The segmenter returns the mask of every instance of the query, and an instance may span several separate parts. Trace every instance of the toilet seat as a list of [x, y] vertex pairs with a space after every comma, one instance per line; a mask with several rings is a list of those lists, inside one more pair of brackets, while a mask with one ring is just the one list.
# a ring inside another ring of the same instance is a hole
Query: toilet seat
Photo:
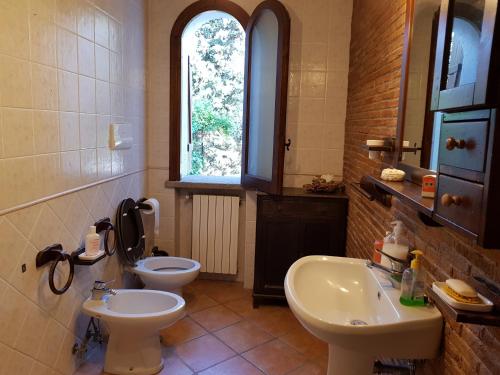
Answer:
[[193, 281], [198, 276], [201, 266], [199, 262], [187, 258], [164, 256], [155, 256], [142, 259], [145, 249], [145, 240], [144, 229], [139, 206], [133, 199], [129, 198], [121, 202], [118, 208], [116, 219], [116, 230], [118, 242], [117, 250], [120, 257], [131, 269], [129, 270], [140, 277], [148, 289], [153, 289], [167, 291], [172, 291], [181, 294], [180, 289], [185, 285]]
[[139, 259], [143, 256], [145, 247], [145, 238], [143, 225], [139, 207], [133, 199], [129, 198], [122, 201], [117, 209], [116, 220], [117, 242], [117, 248], [119, 256], [130, 266], [134, 266]]

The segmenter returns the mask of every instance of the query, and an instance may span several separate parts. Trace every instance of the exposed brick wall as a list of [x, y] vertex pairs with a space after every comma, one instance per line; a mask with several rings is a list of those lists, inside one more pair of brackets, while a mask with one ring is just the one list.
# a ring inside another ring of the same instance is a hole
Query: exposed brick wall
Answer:
[[[382, 238], [392, 218], [401, 218], [414, 234], [413, 243], [425, 253], [426, 258], [424, 263], [429, 282], [454, 277], [465, 277], [471, 274], [483, 274], [500, 283], [500, 250], [486, 250], [474, 245], [471, 241], [448, 229], [427, 227], [420, 222], [415, 211], [404, 206], [395, 200], [393, 208], [389, 210], [374, 202], [370, 202], [349, 186], [349, 182], [358, 182], [363, 174], [380, 173], [381, 163], [369, 160], [366, 150], [360, 148], [366, 139], [378, 139], [395, 134], [396, 128], [405, 10], [406, 4], [405, 0], [354, 0], [351, 35], [349, 80], [344, 163], [344, 176], [350, 198], [347, 247], [348, 256], [370, 258], [374, 240]], [[485, 326], [456, 324], [446, 316], [442, 354], [437, 359], [430, 361], [419, 367], [419, 373], [432, 374], [500, 374], [500, 329]]]

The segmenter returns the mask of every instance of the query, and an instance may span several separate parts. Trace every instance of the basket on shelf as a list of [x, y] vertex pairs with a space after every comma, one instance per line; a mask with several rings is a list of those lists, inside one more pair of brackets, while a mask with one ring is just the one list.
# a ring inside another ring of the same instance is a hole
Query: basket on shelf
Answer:
[[344, 192], [346, 186], [342, 182], [338, 182], [334, 181], [332, 176], [317, 176], [313, 178], [312, 183], [303, 185], [303, 189], [307, 192], [314, 193], [333, 193]]

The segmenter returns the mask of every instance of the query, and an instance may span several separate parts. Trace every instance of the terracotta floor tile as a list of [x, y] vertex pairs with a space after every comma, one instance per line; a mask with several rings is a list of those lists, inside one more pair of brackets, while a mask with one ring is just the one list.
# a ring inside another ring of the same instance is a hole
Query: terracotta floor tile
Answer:
[[197, 372], [206, 369], [235, 355], [233, 351], [212, 335], [206, 335], [182, 344], [176, 348], [176, 354], [190, 367]]
[[214, 280], [206, 280], [197, 278], [194, 282], [193, 282], [186, 287], [185, 290], [191, 291], [192, 293], [197, 294], [205, 294], [208, 292], [207, 291], [215, 289], [222, 286], [226, 287], [233, 283]]
[[165, 362], [163, 370], [157, 375], [192, 375], [193, 373], [182, 361], [177, 355], [174, 354], [164, 359]]
[[191, 318], [198, 322], [201, 326], [210, 331], [218, 330], [238, 322], [243, 319], [241, 317], [222, 305], [219, 305], [191, 314]]
[[314, 336], [306, 330], [301, 327], [296, 329], [295, 329], [284, 335], [280, 337], [280, 339], [301, 353], [305, 355], [310, 358], [324, 356], [328, 356], [328, 344]]
[[242, 356], [268, 375], [280, 375], [285, 374], [300, 367], [307, 360], [304, 356], [286, 344], [276, 338], [275, 340], [259, 346], [243, 354]]
[[251, 289], [244, 289], [242, 283], [213, 282], [206, 285], [205, 293], [210, 297], [220, 303], [226, 303], [230, 301], [239, 299], [251, 296], [252, 292]]
[[266, 309], [270, 312], [267, 314], [265, 309], [259, 312], [255, 310], [261, 310], [262, 306], [257, 309], [254, 309], [251, 313], [245, 314], [248, 320], [254, 323], [267, 332], [276, 337], [284, 335], [293, 330], [301, 327], [300, 323], [296, 319], [290, 311], [286, 308], [280, 308], [279, 310], [271, 309]]
[[206, 335], [207, 331], [189, 317], [185, 317], [177, 322], [173, 325], [161, 331], [160, 334], [163, 339], [163, 345], [168, 346], [176, 346], [187, 341]]
[[212, 307], [218, 305], [218, 302], [217, 302], [205, 294], [198, 294], [191, 292], [186, 292], [182, 295], [186, 302], [186, 310], [188, 314], [203, 310], [207, 308]]
[[244, 352], [265, 342], [270, 341], [273, 337], [252, 323], [247, 321], [242, 321], [218, 331], [214, 332], [214, 334], [233, 350], [239, 353]]
[[272, 315], [274, 315], [278, 313], [282, 313], [288, 310], [288, 307], [283, 306], [271, 305], [262, 305], [257, 308], [247, 309], [247, 311], [240, 313], [243, 317], [251, 320], [254, 319], [267, 318]]
[[294, 370], [286, 375], [326, 375], [327, 371], [327, 369], [315, 363], [307, 363], [295, 370]]
[[264, 375], [261, 371], [244, 359], [239, 356], [228, 360], [220, 364], [199, 373], [199, 375]]
[[252, 311], [253, 309], [253, 303], [252, 296], [249, 296], [235, 300], [230, 301], [224, 304], [227, 307], [233, 311], [241, 315], [246, 314]]

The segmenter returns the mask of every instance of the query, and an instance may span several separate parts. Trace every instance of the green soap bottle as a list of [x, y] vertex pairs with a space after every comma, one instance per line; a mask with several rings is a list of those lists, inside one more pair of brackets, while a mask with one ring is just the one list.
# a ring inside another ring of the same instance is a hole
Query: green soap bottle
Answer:
[[400, 303], [407, 306], [424, 306], [426, 303], [424, 296], [424, 286], [423, 273], [420, 268], [420, 257], [424, 254], [419, 250], [415, 250], [410, 253], [415, 254], [415, 259], [412, 260], [410, 267], [406, 269], [403, 273], [401, 284], [401, 290]]

